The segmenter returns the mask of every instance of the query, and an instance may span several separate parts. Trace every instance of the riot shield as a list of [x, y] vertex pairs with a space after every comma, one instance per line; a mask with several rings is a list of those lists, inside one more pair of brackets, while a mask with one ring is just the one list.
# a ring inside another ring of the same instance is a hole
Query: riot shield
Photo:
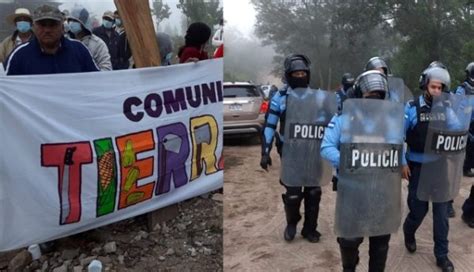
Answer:
[[284, 132], [284, 143], [282, 148], [281, 181], [287, 186], [322, 186], [326, 185], [330, 182], [332, 174], [332, 168], [329, 162], [322, 158], [320, 154], [320, 148], [324, 134], [324, 131], [331, 119], [337, 111], [336, 96], [334, 93], [320, 90], [298, 88], [293, 90], [289, 89], [286, 104], [286, 112]]
[[336, 204], [335, 225], [335, 232], [338, 237], [348, 238], [383, 235], [396, 232], [400, 225], [401, 219], [401, 160], [404, 134], [403, 121], [404, 115], [403, 104], [386, 100], [360, 99], [348, 99], [345, 103], [341, 117], [341, 133], [339, 179]]
[[450, 93], [443, 93], [439, 96], [433, 98], [431, 112], [423, 115], [420, 114], [420, 119], [430, 120], [428, 127], [424, 151], [425, 162], [421, 166], [420, 174], [417, 191], [417, 196], [421, 201], [444, 202], [449, 201], [456, 197], [459, 192], [461, 180], [463, 175], [462, 169], [464, 161], [465, 154], [472, 108], [468, 97], [464, 95], [457, 95]]
[[397, 77], [389, 76], [388, 78], [389, 96], [389, 100], [392, 101], [401, 103], [405, 104], [409, 101], [413, 99], [413, 94], [405, 84], [403, 80], [403, 79]]

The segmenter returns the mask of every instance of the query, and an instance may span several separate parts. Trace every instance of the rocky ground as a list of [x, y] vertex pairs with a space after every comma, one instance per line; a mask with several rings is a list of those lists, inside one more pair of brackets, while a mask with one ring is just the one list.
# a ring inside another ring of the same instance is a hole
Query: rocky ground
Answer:
[[[261, 147], [252, 141], [232, 140], [226, 142], [224, 150], [225, 163], [224, 188], [225, 192], [224, 207], [224, 271], [290, 271], [294, 272], [313, 271], [342, 271], [340, 255], [333, 229], [336, 193], [331, 190], [332, 185], [324, 186], [317, 229], [322, 233], [321, 242], [314, 244], [305, 241], [298, 233], [294, 241], [287, 243], [283, 238], [283, 231], [286, 224], [281, 196], [285, 189], [278, 183], [280, 162], [276, 152], [272, 152], [273, 163], [268, 173], [259, 167]], [[432, 213], [430, 210], [417, 233], [418, 251], [414, 254], [408, 253], [404, 246], [403, 235], [400, 230], [391, 237], [389, 253], [386, 272], [408, 272], [417, 271], [421, 272], [442, 271], [436, 267], [433, 251]], [[455, 218], [450, 219], [449, 247], [451, 251], [449, 255], [455, 266], [457, 272], [474, 272], [474, 231], [461, 221], [461, 205], [467, 197], [474, 179], [464, 178], [459, 195], [453, 203], [457, 213]], [[366, 238], [360, 249], [360, 263], [357, 271], [368, 271], [368, 243]], [[402, 181], [403, 219], [406, 215], [407, 181]], [[298, 232], [302, 227], [302, 222], [299, 223]]]
[[56, 250], [43, 256], [38, 260], [32, 262], [30, 253], [25, 249], [0, 254], [0, 271], [35, 271], [72, 272], [87, 271], [87, 267], [92, 260], [100, 260], [103, 266], [103, 271], [219, 271], [223, 270], [222, 218], [223, 212], [223, 195], [218, 191], [206, 197], [198, 197], [178, 204], [179, 217], [157, 225], [153, 231], [147, 233], [145, 216], [134, 218], [60, 240], [56, 244]]

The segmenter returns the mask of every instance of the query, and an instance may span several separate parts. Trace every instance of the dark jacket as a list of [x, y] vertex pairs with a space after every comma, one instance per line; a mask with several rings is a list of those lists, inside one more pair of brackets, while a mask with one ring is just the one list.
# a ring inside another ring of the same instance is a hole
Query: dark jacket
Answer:
[[13, 51], [5, 62], [5, 71], [7, 75], [22, 75], [43, 74], [66, 73], [86, 72], [97, 71], [99, 70], [92, 58], [92, 57], [89, 51], [80, 41], [76, 41], [65, 38], [61, 38], [61, 44], [59, 50], [53, 55], [45, 54], [42, 50], [37, 39], [36, 38], [19, 46]]
[[[91, 32], [103, 40], [106, 44], [108, 48], [111, 59], [113, 71], [119, 69], [120, 64], [119, 63], [119, 55], [118, 57], [119, 49], [119, 34], [113, 29], [107, 29], [103, 26], [101, 26], [96, 28]], [[107, 33], [110, 33], [110, 38], [109, 36]]]

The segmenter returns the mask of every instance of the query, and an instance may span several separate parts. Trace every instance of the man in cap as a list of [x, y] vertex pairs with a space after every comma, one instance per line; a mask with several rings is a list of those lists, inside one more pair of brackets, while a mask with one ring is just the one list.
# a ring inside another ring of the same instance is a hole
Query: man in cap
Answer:
[[112, 66], [109, 52], [107, 46], [104, 41], [97, 36], [92, 33], [89, 26], [90, 25], [89, 18], [89, 12], [85, 8], [79, 7], [75, 7], [71, 12], [70, 16], [67, 17], [70, 33], [70, 38], [79, 40], [88, 48], [92, 55], [94, 60], [101, 71], [108, 71], [112, 70]]
[[120, 65], [118, 57], [119, 43], [119, 35], [114, 28], [115, 17], [114, 13], [110, 11], [105, 11], [102, 17], [102, 25], [93, 29], [93, 33], [104, 41], [108, 48], [109, 53], [111, 58], [112, 66], [114, 70], [118, 69]]
[[64, 38], [63, 21], [63, 17], [61, 13], [57, 8], [46, 5], [42, 5], [34, 11], [33, 19], [34, 23], [33, 26], [36, 37], [30, 41], [19, 46], [11, 53], [5, 64], [5, 70], [7, 75], [24, 75], [39, 74], [70, 73], [99, 71], [88, 49], [80, 42]]
[[15, 13], [7, 17], [7, 21], [17, 27], [13, 34], [4, 39], [0, 44], [0, 64], [8, 57], [15, 47], [23, 43], [30, 41], [34, 36], [32, 29], [32, 23], [33, 21], [29, 10], [24, 8], [19, 8], [15, 10]]

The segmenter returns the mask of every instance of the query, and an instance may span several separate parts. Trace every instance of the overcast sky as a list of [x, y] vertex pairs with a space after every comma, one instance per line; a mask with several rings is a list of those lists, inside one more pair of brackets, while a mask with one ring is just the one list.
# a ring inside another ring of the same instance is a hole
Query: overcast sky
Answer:
[[224, 9], [224, 17], [228, 27], [232, 26], [248, 37], [254, 37], [254, 25], [256, 21], [256, 12], [253, 6], [250, 2], [250, 0], [225, 0]]

